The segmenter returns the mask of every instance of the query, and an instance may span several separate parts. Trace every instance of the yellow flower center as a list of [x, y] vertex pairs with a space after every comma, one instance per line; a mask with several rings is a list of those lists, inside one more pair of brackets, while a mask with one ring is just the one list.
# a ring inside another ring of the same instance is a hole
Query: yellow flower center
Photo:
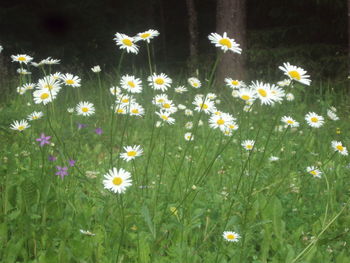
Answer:
[[126, 99], [122, 99], [122, 103], [128, 103], [129, 101], [129, 99], [125, 98]]
[[136, 87], [135, 86], [134, 82], [133, 81], [129, 81], [127, 84], [132, 88]]
[[266, 97], [267, 96], [267, 92], [263, 89], [258, 89], [258, 92], [262, 97]]
[[341, 153], [344, 149], [345, 148], [341, 145], [337, 145], [336, 147]]
[[137, 109], [132, 109], [132, 111], [131, 112], [135, 114], [139, 113], [139, 110]]
[[25, 126], [21, 125], [22, 126], [18, 126], [18, 130], [21, 131], [25, 129]]
[[287, 120], [287, 123], [290, 124], [294, 124], [294, 121], [290, 120]]
[[163, 108], [170, 108], [172, 106], [168, 103], [164, 103], [166, 104], [163, 104]]
[[127, 154], [129, 157], [133, 157], [136, 156], [137, 152], [135, 151], [131, 151], [127, 152]]
[[20, 56], [19, 58], [18, 56], [18, 61], [22, 61], [22, 62], [26, 61], [26, 58], [22, 56]]
[[226, 38], [224, 38], [220, 40], [219, 43], [220, 44], [227, 47], [227, 48], [231, 48], [232, 46], [232, 44], [230, 40]]
[[234, 129], [236, 127], [233, 125], [229, 125], [230, 130], [231, 129]]
[[48, 98], [49, 96], [49, 94], [48, 93], [45, 93], [41, 94], [40, 98], [43, 100]]
[[166, 100], [163, 99], [158, 99], [158, 103], [162, 103]]
[[117, 113], [124, 113], [124, 109], [120, 108], [117, 110]]
[[200, 107], [203, 109], [208, 109], [208, 105], [206, 104], [200, 104]]
[[294, 79], [299, 80], [301, 79], [301, 77], [299, 73], [300, 72], [298, 72], [294, 70], [293, 71], [289, 71], [288, 73], [290, 77]]
[[38, 116], [33, 116], [32, 118], [33, 120], [38, 119]]
[[150, 35], [150, 33], [144, 33], [139, 36], [144, 39], [145, 39], [149, 37]]
[[242, 95], [241, 98], [246, 101], [250, 99], [250, 96], [246, 95]]
[[156, 84], [159, 85], [163, 85], [164, 84], [164, 80], [161, 78], [157, 78], [155, 81]]
[[251, 145], [246, 145], [247, 150], [248, 149], [252, 149], [254, 147]]
[[122, 43], [127, 46], [132, 46], [133, 44], [133, 42], [129, 39], [124, 39], [123, 38]]
[[44, 86], [46, 87], [45, 88], [49, 90], [52, 90], [53, 88], [53, 86], [48, 84]]
[[233, 234], [229, 234], [225, 237], [227, 237], [227, 239], [231, 240], [235, 239], [235, 236]]
[[168, 117], [166, 115], [162, 115], [161, 118], [165, 120], [168, 120]]
[[311, 120], [311, 122], [317, 123], [318, 122], [318, 118], [316, 117], [312, 117]]
[[195, 87], [199, 87], [197, 86], [200, 84], [196, 83], [191, 84]]
[[87, 112], [90, 110], [86, 107], [82, 107], [82, 109], [81, 110], [86, 113]]
[[217, 124], [220, 125], [222, 125], [226, 122], [222, 119], [218, 119], [220, 120], [217, 120]]
[[317, 175], [317, 172], [314, 170], [310, 171], [310, 175], [311, 174], [315, 176]]
[[237, 86], [239, 85], [239, 82], [237, 80], [233, 80], [231, 83], [232, 85]]
[[118, 177], [115, 177], [112, 181], [113, 184], [118, 186], [122, 184], [123, 181], [122, 178]]
[[67, 81], [66, 79], [66, 84], [71, 85], [75, 83], [74, 80], [70, 79], [68, 79]]

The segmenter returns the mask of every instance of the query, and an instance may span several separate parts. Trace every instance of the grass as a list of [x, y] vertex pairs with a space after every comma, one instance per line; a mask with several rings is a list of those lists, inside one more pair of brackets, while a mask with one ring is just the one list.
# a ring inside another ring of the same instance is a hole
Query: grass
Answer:
[[[332, 151], [331, 140], [341, 141], [344, 146], [349, 146], [349, 118], [345, 97], [335, 93], [329, 86], [311, 89], [297, 85], [292, 91], [297, 99], [270, 106], [254, 103], [251, 112], [243, 111], [244, 102], [231, 96], [229, 88], [225, 88], [219, 95], [220, 103], [216, 105], [219, 110], [233, 114], [239, 126], [230, 138], [208, 126], [208, 116], [201, 111], [187, 117], [182, 109], [174, 114], [175, 124], [157, 127], [156, 122], [160, 121], [151, 102], [154, 93], [143, 76], [144, 93], [135, 95], [136, 100], [147, 110], [144, 117], [112, 114], [113, 97], [109, 92], [110, 85], [118, 85], [121, 69], [114, 75], [94, 74], [83, 80], [80, 88], [64, 87], [54, 101], [46, 105], [34, 104], [30, 92], [21, 96], [17, 94], [1, 108], [1, 160], [0, 257], [3, 262], [250, 262], [258, 263], [269, 262], [327, 262], [350, 263], [350, 254], [348, 249], [350, 216], [349, 205], [349, 157]], [[131, 172], [133, 183], [123, 194], [115, 194], [103, 188], [103, 177], [113, 166]], [[179, 79], [171, 86], [186, 85], [190, 91], [179, 95], [171, 87], [167, 93], [176, 105], [181, 104], [192, 110], [194, 94], [214, 91], [210, 81], [200, 89], [191, 89], [184, 79]], [[309, 127], [304, 120], [305, 114], [313, 111], [325, 117], [329, 106], [337, 106], [340, 121], [332, 121], [326, 117], [325, 125], [318, 129]], [[44, 112], [44, 118], [30, 122], [31, 127], [21, 132], [10, 130], [9, 127], [13, 120], [23, 119], [34, 110]], [[68, 113], [67, 108], [76, 106], [79, 101], [89, 101], [95, 105], [96, 114], [86, 117]], [[143, 155], [130, 162], [123, 161], [119, 156], [126, 145], [141, 145], [144, 151]], [[301, 123], [299, 128], [284, 128], [279, 120], [287, 114]], [[68, 159], [76, 159], [76, 166], [67, 168], [69, 175], [62, 178], [56, 175], [56, 166], [68, 166]], [[224, 231], [235, 231], [242, 237], [236, 242], [227, 242], [222, 235]], [[186, 141], [183, 136], [188, 131], [184, 125], [189, 121], [193, 122], [193, 141]], [[52, 136], [50, 145], [40, 146], [36, 139], [43, 133]], [[307, 166], [315, 166], [322, 171], [321, 178], [315, 178], [305, 171]], [[246, 139], [255, 140], [253, 151], [246, 151], [240, 144]], [[279, 161], [268, 161], [271, 156], [279, 156]], [[102, 128], [102, 135], [96, 134], [95, 128]], [[57, 157], [57, 161], [49, 161], [49, 155]], [[87, 127], [78, 129], [79, 122]], [[79, 229], [89, 231], [83, 235]]]

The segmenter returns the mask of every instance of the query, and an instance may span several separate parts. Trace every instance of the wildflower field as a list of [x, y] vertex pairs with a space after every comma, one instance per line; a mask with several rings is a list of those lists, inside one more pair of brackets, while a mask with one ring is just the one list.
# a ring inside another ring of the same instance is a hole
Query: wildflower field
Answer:
[[[117, 32], [114, 39], [118, 56], [115, 69], [108, 69], [109, 75], [97, 65], [87, 70], [83, 77], [71, 72], [60, 72], [61, 60], [50, 58], [39, 60], [25, 54], [11, 56], [12, 62], [18, 64], [18, 77], [15, 81], [10, 98], [0, 107], [0, 175], [1, 204], [0, 215], [0, 262], [187, 262], [312, 263], [327, 262], [350, 263], [350, 228], [349, 192], [350, 162], [347, 149], [350, 145], [349, 101], [344, 93], [334, 91], [331, 85], [317, 86], [301, 65], [292, 65], [287, 62], [275, 67], [282, 77], [278, 80], [239, 80], [229, 75], [222, 84], [215, 79], [215, 70], [222, 57], [231, 52], [238, 56], [243, 52], [236, 41], [225, 34], [211, 33], [208, 38], [218, 50], [217, 58], [212, 63], [210, 71], [184, 77], [167, 75], [152, 59], [150, 47], [160, 33], [155, 30], [149, 30], [132, 37]], [[141, 52], [147, 54], [149, 67], [128, 73], [125, 69], [131, 67], [129, 58]]]

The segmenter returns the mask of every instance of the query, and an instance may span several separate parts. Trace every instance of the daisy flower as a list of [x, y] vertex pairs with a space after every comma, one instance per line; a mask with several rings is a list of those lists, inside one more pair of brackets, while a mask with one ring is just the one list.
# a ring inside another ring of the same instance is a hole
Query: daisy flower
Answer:
[[135, 145], [133, 146], [129, 146], [123, 147], [125, 151], [125, 152], [120, 154], [120, 158], [128, 162], [143, 154], [143, 150], [140, 145]]
[[173, 101], [169, 100], [168, 101], [164, 103], [159, 107], [162, 109], [171, 113], [173, 113], [177, 112], [178, 109], [177, 108], [172, 102]]
[[34, 111], [34, 112], [28, 115], [27, 118], [29, 121], [37, 120], [38, 119], [42, 118], [44, 114], [42, 113], [44, 112], [38, 112]]
[[115, 96], [119, 95], [121, 93], [121, 89], [120, 88], [116, 86], [112, 86], [110, 89], [111, 94]]
[[233, 116], [227, 113], [222, 113], [218, 115], [216, 114], [214, 114], [212, 115], [209, 120], [209, 126], [214, 129], [216, 129], [218, 128], [223, 131], [227, 129], [229, 125], [233, 124], [234, 119]]
[[99, 65], [97, 65], [91, 68], [91, 69], [94, 73], [98, 73], [101, 72], [101, 69]]
[[159, 94], [157, 95], [153, 98], [152, 103], [156, 105], [161, 105], [169, 101], [168, 96], [167, 94]]
[[78, 115], [89, 116], [95, 113], [95, 109], [93, 104], [88, 102], [80, 102], [76, 107], [76, 111]]
[[253, 140], [247, 140], [243, 141], [241, 145], [247, 150], [248, 150], [248, 151], [253, 149], [254, 147], [255, 141]]
[[274, 104], [274, 97], [272, 93], [271, 88], [269, 84], [265, 84], [261, 82], [257, 81], [252, 83], [250, 87], [256, 92], [257, 96], [260, 100], [262, 105], [269, 105]]
[[156, 90], [166, 91], [171, 85], [172, 81], [168, 76], [163, 73], [162, 73], [158, 75], [154, 73], [153, 75], [148, 77], [149, 86]]
[[345, 156], [349, 155], [348, 154], [348, 152], [346, 148], [346, 147], [343, 146], [341, 142], [337, 141], [332, 141], [331, 144], [334, 150], [334, 151], [338, 151], [341, 154]]
[[174, 90], [175, 92], [181, 94], [188, 91], [186, 87], [182, 86], [178, 86], [180, 87], [176, 87]]
[[136, 102], [134, 97], [130, 95], [130, 96], [126, 94], [119, 94], [118, 96], [117, 94], [116, 102], [117, 104], [121, 104], [128, 105], [132, 103], [135, 103]]
[[193, 111], [189, 109], [186, 109], [185, 111], [185, 115], [188, 116], [193, 116]]
[[320, 128], [324, 123], [324, 118], [321, 116], [320, 116], [313, 112], [308, 112], [310, 113], [306, 114], [305, 119], [310, 126], [314, 128]]
[[120, 194], [125, 192], [127, 187], [128, 187], [132, 185], [131, 174], [125, 170], [121, 168], [118, 171], [116, 168], [112, 168], [108, 173], [104, 175], [105, 180], [103, 180], [104, 188], [116, 193]]
[[178, 109], [183, 110], [187, 109], [186, 108], [186, 106], [182, 104], [178, 104], [177, 108], [178, 106]]
[[136, 37], [135, 38], [136, 41], [138, 41], [142, 40], [148, 42], [146, 43], [150, 43], [150, 40], [158, 36], [159, 34], [160, 33], [156, 30], [150, 29], [146, 31], [141, 33], [138, 33]]
[[291, 79], [284, 79], [284, 80], [277, 82], [277, 85], [281, 87], [285, 87], [290, 85], [291, 83]]
[[74, 87], [79, 87], [81, 86], [80, 81], [81, 83], [81, 79], [77, 76], [75, 76], [71, 74], [67, 73], [67, 74], [61, 76], [61, 80], [66, 84], [64, 85], [70, 86], [76, 88]]
[[57, 79], [52, 76], [46, 76], [43, 78], [38, 80], [38, 82], [36, 86], [36, 88], [41, 90], [45, 90], [53, 95], [57, 95], [61, 88], [60, 84]]
[[194, 137], [191, 132], [186, 132], [188, 133], [185, 133], [184, 137], [186, 141], [193, 141], [194, 139]]
[[144, 109], [140, 104], [136, 103], [132, 103], [129, 108], [129, 114], [132, 116], [141, 116], [145, 114], [145, 110]]
[[225, 78], [225, 82], [227, 86], [233, 89], [238, 89], [244, 87], [245, 87], [245, 83], [243, 81], [235, 80], [231, 79], [233, 78]]
[[322, 172], [320, 170], [313, 166], [310, 166], [306, 168], [306, 171], [314, 177], [317, 178], [321, 178], [321, 176]]
[[120, 86], [128, 92], [133, 93], [141, 93], [142, 89], [141, 83], [142, 84], [141, 80], [138, 78], [133, 77], [135, 76], [123, 75], [120, 81]]
[[24, 91], [33, 90], [36, 85], [33, 83], [27, 83], [23, 85], [22, 88], [26, 90]]
[[21, 55], [11, 55], [12, 61], [13, 62], [19, 62], [21, 64], [26, 64], [32, 61], [33, 59], [33, 58], [29, 56], [24, 54], [19, 54]]
[[38, 104], [42, 103], [45, 105], [48, 103], [53, 101], [56, 97], [56, 93], [48, 90], [46, 89], [38, 89], [33, 92], [33, 98], [35, 103]]
[[174, 124], [175, 120], [174, 118], [170, 117], [170, 115], [171, 113], [167, 111], [160, 110], [160, 112], [155, 112], [163, 121], [164, 122], [168, 123], [169, 124]]
[[201, 83], [199, 79], [194, 77], [192, 77], [188, 79], [188, 83], [194, 88], [199, 88], [201, 87]]
[[233, 242], [238, 242], [240, 237], [240, 235], [238, 233], [230, 231], [224, 231], [223, 233], [223, 237], [226, 241]]
[[115, 36], [114, 40], [116, 41], [116, 45], [120, 47], [120, 49], [124, 49], [128, 52], [127, 53], [131, 52], [132, 53], [137, 54], [139, 50], [137, 45], [135, 44], [136, 40], [132, 37], [130, 37], [124, 34], [118, 33], [116, 33]]
[[243, 88], [239, 89], [238, 93], [238, 97], [244, 101], [246, 102], [250, 101], [254, 101], [256, 97], [256, 93], [251, 89], [247, 88]]
[[274, 101], [277, 102], [281, 103], [283, 100], [285, 96], [285, 92], [282, 88], [275, 86], [277, 85], [270, 84], [266, 84], [270, 86], [270, 88], [272, 95]]
[[211, 43], [215, 44], [215, 46], [220, 48], [225, 52], [229, 50], [235, 53], [241, 54], [242, 50], [239, 46], [234, 40], [227, 37], [227, 33], [225, 31], [222, 36], [216, 33], [211, 33], [208, 37], [211, 42]]
[[295, 127], [299, 127], [299, 123], [292, 118], [288, 116], [285, 116], [281, 118], [281, 121], [285, 123], [288, 127], [289, 126], [293, 128]]
[[185, 124], [185, 128], [189, 130], [193, 128], [193, 122], [186, 122]]
[[196, 111], [201, 112], [199, 111], [204, 111], [204, 113], [209, 114], [214, 111], [216, 110], [215, 106], [213, 101], [208, 99], [209, 98], [204, 99], [204, 98], [197, 96], [196, 95], [194, 102], [193, 100], [193, 104], [196, 106], [195, 109]]
[[[215, 100], [217, 97], [218, 96], [214, 93], [208, 93], [206, 96], [207, 98], [211, 100]], [[217, 101], [216, 102], [217, 104]]]
[[54, 59], [50, 57], [47, 58], [42, 60], [41, 63], [48, 65], [55, 65], [60, 63], [60, 59]]
[[295, 98], [295, 96], [291, 93], [287, 93], [285, 96], [287, 101], [293, 101]]
[[283, 71], [285, 75], [289, 77], [290, 79], [295, 80], [301, 83], [309, 86], [311, 82], [312, 81], [308, 78], [311, 76], [305, 74], [308, 73], [304, 70], [302, 68], [291, 65], [290, 64], [288, 61], [287, 63], [283, 63], [283, 66], [279, 66], [279, 69]]
[[122, 104], [117, 104], [114, 109], [115, 113], [118, 114], [124, 115], [128, 113], [129, 112], [129, 108], [128, 105]]
[[327, 115], [331, 120], [335, 121], [339, 120], [339, 118], [335, 112], [329, 109], [327, 111]]
[[26, 120], [22, 120], [20, 121], [15, 121], [11, 124], [10, 129], [19, 131], [20, 132], [21, 132], [26, 129], [30, 127], [30, 126]]
[[29, 75], [32, 73], [27, 70], [22, 68], [18, 68], [17, 71], [18, 74], [25, 75]]
[[17, 94], [18, 93], [21, 95], [25, 94], [26, 90], [23, 86], [21, 87], [17, 87], [16, 92], [17, 90]]

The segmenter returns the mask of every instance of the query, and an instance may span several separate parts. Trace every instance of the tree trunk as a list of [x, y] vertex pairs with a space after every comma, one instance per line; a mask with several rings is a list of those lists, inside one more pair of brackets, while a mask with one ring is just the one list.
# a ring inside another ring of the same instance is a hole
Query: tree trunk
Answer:
[[216, 29], [217, 33], [222, 34], [225, 32], [227, 32], [228, 37], [232, 38], [239, 44], [242, 49], [242, 54], [233, 53], [228, 51], [223, 56], [221, 61], [218, 66], [216, 76], [216, 83], [220, 85], [223, 84], [224, 78], [229, 77], [240, 80], [246, 78], [245, 64], [246, 38], [246, 0], [217, 0], [217, 6]]
[[194, 0], [186, 0], [187, 9], [188, 13], [188, 19], [189, 41], [190, 55], [188, 61], [188, 67], [191, 73], [195, 70], [198, 65], [198, 27], [197, 12], [195, 6]]

